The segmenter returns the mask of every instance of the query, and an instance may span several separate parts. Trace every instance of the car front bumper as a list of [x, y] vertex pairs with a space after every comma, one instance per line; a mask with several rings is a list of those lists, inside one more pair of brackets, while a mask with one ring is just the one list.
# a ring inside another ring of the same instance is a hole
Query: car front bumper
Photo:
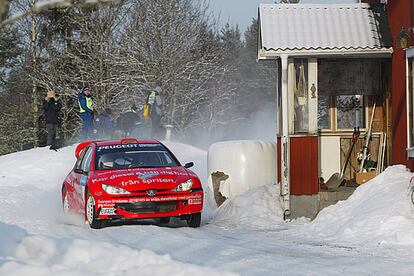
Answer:
[[203, 191], [197, 191], [192, 193], [175, 195], [174, 194], [158, 196], [127, 197], [99, 198], [95, 199], [95, 210], [98, 215], [97, 219], [139, 219], [163, 217], [176, 217], [201, 212], [203, 207]]

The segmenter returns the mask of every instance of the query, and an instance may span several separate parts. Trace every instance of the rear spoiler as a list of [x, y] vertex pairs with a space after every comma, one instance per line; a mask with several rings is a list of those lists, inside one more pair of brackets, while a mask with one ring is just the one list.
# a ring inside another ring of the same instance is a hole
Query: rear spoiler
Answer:
[[89, 141], [83, 142], [78, 145], [75, 150], [75, 157], [78, 158], [79, 158], [79, 157], [84, 149], [91, 144], [95, 142], [101, 141], [99, 140], [92, 140], [94, 141]]

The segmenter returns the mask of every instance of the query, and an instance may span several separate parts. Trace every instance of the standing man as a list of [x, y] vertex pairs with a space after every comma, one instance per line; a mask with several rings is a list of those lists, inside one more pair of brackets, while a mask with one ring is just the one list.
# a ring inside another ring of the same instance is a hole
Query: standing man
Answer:
[[161, 91], [161, 87], [157, 86], [155, 89], [150, 91], [147, 98], [147, 103], [150, 107], [150, 109], [149, 113], [152, 123], [152, 135], [153, 137], [159, 135], [161, 131], [161, 118], [163, 114], [162, 105], [162, 99], [160, 95]]
[[61, 109], [61, 103], [56, 99], [55, 92], [51, 90], [49, 90], [43, 102], [43, 109], [46, 122], [47, 132], [47, 145], [50, 146], [50, 150], [54, 150], [57, 151], [56, 138], [56, 134], [58, 125], [59, 117], [59, 113]]
[[84, 86], [78, 97], [78, 101], [80, 109], [80, 116], [83, 122], [83, 124], [80, 136], [81, 141], [83, 141], [91, 138], [93, 130], [93, 100], [88, 86]]
[[129, 137], [133, 132], [137, 126], [139, 122], [139, 117], [137, 113], [137, 108], [135, 104], [132, 104], [125, 112], [121, 113], [117, 120], [117, 126], [119, 130], [121, 130], [123, 137]]

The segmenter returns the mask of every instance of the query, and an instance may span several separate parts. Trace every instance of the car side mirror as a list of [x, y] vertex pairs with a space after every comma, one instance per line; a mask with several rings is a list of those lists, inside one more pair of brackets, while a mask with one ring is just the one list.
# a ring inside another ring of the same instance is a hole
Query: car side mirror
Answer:
[[75, 171], [74, 172], [78, 174], [84, 174], [84, 171], [81, 169], [77, 168], [73, 170]]
[[188, 162], [190, 163], [187, 163], [183, 166], [186, 168], [190, 168], [194, 166], [194, 163], [192, 162]]

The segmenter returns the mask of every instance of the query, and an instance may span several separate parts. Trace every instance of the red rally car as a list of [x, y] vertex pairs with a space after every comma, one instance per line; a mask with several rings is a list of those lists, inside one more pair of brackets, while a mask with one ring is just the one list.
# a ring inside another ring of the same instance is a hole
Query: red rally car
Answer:
[[188, 169], [195, 164], [191, 162], [182, 166], [168, 148], [158, 141], [154, 140], [138, 140], [134, 138], [126, 138], [121, 140], [111, 141], [92, 141], [79, 144], [76, 150], [77, 161], [73, 169], [66, 178], [62, 186], [62, 200], [64, 210], [68, 212], [77, 212], [84, 213], [85, 219], [92, 228], [102, 228], [111, 220], [120, 220], [154, 218], [160, 218], [162, 223], [168, 223], [171, 217], [179, 217], [186, 220], [190, 227], [199, 227], [201, 222], [201, 213], [203, 206], [203, 192], [200, 180], [195, 173]]

